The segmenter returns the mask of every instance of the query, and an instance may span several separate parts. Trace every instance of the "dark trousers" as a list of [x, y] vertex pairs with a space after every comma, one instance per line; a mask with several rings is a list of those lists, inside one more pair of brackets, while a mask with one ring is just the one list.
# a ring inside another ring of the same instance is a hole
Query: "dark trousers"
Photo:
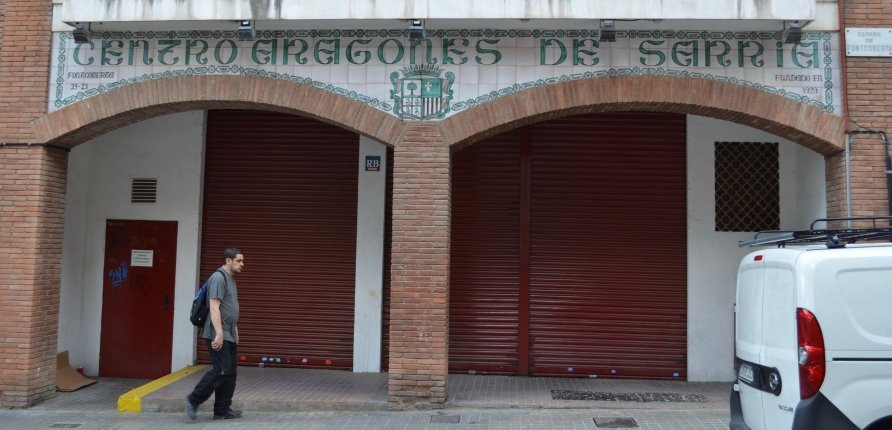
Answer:
[[212, 393], [215, 397], [214, 408], [214, 415], [225, 415], [230, 409], [236, 384], [237, 370], [237, 346], [234, 342], [224, 341], [222, 348], [218, 351], [211, 347], [212, 339], [205, 339], [212, 363], [212, 367], [202, 378], [187, 399], [194, 405], [197, 406], [208, 400]]

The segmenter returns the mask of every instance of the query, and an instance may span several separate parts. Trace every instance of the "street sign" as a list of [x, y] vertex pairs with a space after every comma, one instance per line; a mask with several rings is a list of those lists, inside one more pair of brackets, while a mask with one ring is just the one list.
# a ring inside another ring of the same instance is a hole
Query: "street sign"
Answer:
[[892, 57], [892, 29], [888, 28], [847, 28], [845, 32], [846, 44], [846, 55], [857, 57]]

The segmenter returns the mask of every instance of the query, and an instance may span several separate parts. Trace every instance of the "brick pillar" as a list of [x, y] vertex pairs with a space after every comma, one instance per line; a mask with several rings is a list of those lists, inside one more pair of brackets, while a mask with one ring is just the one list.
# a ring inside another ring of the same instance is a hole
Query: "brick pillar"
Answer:
[[6, 0], [0, 2], [5, 8], [0, 9], [4, 14], [0, 19], [0, 32], [3, 38], [0, 42], [0, 143], [19, 142], [34, 143], [32, 121], [46, 114], [51, 52], [51, 14], [52, 2], [44, 0]]
[[0, 146], [0, 241], [3, 245], [4, 264], [0, 264], [0, 329], [0, 407], [26, 407], [54, 395], [61, 267], [61, 258], [67, 163], [67, 151], [33, 144], [33, 146]]
[[[892, 57], [842, 57], [846, 64], [846, 81], [848, 116], [856, 123], [849, 126], [852, 131], [860, 127], [892, 134], [892, 112], [889, 108], [889, 102], [892, 98]], [[879, 135], [852, 134], [851, 155], [852, 216], [884, 216], [889, 214], [884, 149]], [[843, 2], [844, 27], [892, 28], [892, 10], [889, 6], [889, 0], [847, 0]], [[845, 215], [845, 192], [844, 155], [831, 157], [828, 161], [828, 216]]]
[[54, 394], [57, 341], [61, 251], [67, 162], [67, 151], [41, 145], [35, 141], [32, 122], [46, 114], [51, 40], [51, 14], [52, 2], [44, 0], [1, 0], [0, 5], [0, 150], [0, 242], [5, 260], [0, 266], [0, 395], [0, 408], [29, 406]]
[[[825, 157], [825, 164], [826, 168], [825, 171], [827, 186], [827, 217], [841, 217], [846, 216], [846, 192], [845, 163], [845, 153], [838, 153]], [[824, 227], [822, 225], [817, 228]]]
[[430, 123], [410, 123], [394, 150], [391, 288], [390, 298], [389, 401], [391, 409], [438, 407], [446, 401], [446, 379], [448, 368], [448, 328], [449, 248], [451, 184], [450, 175], [450, 153], [438, 126]]

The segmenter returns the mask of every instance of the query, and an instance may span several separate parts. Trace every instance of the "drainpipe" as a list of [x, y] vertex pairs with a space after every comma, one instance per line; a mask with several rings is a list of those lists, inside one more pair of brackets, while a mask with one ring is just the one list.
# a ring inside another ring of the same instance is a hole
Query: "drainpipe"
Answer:
[[[889, 152], [889, 140], [885, 131], [879, 130], [855, 130], [847, 133], [846, 138], [846, 151], [847, 196], [847, 205], [851, 205], [848, 199], [849, 189], [848, 191], [849, 183], [848, 173], [849, 167], [849, 158], [848, 154], [849, 150], [849, 141], [851, 135], [878, 135], [881, 139], [883, 143], [885, 163], [885, 170], [887, 182], [887, 200], [888, 214], [892, 217], [892, 157]], [[850, 211], [850, 207], [846, 209]]]
[[845, 184], [846, 206], [846, 218], [849, 218], [847, 225], [848, 228], [852, 228], [851, 213], [852, 209], [851, 194], [851, 176], [850, 153], [851, 136], [847, 133], [845, 135]]
[[848, 118], [847, 93], [847, 59], [843, 53], [845, 52], [846, 42], [844, 24], [844, 13], [843, 0], [838, 0], [838, 32], [840, 44], [840, 53], [841, 57], [840, 64], [840, 76], [841, 100], [842, 118]]

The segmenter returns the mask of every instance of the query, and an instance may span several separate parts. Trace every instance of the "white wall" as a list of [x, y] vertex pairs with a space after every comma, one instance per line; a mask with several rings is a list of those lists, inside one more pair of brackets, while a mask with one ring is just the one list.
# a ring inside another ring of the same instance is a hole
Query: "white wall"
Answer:
[[780, 173], [780, 229], [805, 229], [812, 220], [826, 215], [825, 163], [823, 157], [793, 142], [747, 127], [724, 121], [689, 115], [687, 125], [688, 212], [688, 379], [692, 381], [729, 381], [734, 379], [733, 364], [733, 306], [737, 267], [741, 258], [751, 250], [738, 248], [737, 241], [752, 238], [754, 233], [715, 232], [714, 143], [718, 141], [743, 142], [778, 142]]
[[[172, 370], [176, 370], [192, 363], [194, 358], [194, 332], [188, 316], [197, 281], [205, 115], [202, 110], [165, 116], [144, 121], [113, 131], [74, 148], [69, 155], [68, 184], [66, 203], [58, 347], [60, 351], [69, 350], [71, 366], [84, 366], [87, 374], [98, 374], [101, 322], [105, 219], [165, 220], [178, 222], [173, 341]], [[130, 204], [130, 186], [132, 177], [150, 177], [158, 179], [158, 202], [154, 204]]]
[[[387, 146], [361, 135], [359, 139], [358, 188], [355, 281], [353, 363], [353, 372], [381, 372], [381, 363], [383, 300], [383, 274], [384, 244], [387, 166]], [[380, 165], [378, 171], [366, 171], [365, 166], [365, 156], [380, 156]]]
[[122, 0], [111, 2], [104, 0], [64, 0], [63, 19], [68, 22], [87, 21], [239, 20], [244, 19], [271, 20], [375, 20], [425, 18], [553, 19], [558, 18], [583, 19], [693, 19], [811, 20], [815, 18], [817, 0], [636, 0], [610, 1], [570, 0], [512, 0], [490, 1], [468, 0], [392, 0], [388, 1], [368, 0], [330, 0], [323, 2], [290, 2], [247, 0]]

